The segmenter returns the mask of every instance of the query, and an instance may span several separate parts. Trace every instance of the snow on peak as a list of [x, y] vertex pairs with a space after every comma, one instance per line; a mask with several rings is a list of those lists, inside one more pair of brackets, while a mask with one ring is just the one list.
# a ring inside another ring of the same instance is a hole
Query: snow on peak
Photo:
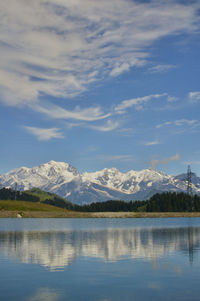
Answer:
[[51, 173], [55, 175], [57, 173], [62, 174], [71, 173], [76, 176], [77, 175], [79, 174], [78, 170], [70, 165], [69, 163], [63, 162], [57, 162], [52, 160], [48, 162], [40, 165], [40, 166], [32, 168], [34, 169], [46, 171], [47, 173]]
[[103, 170], [91, 173], [84, 173], [82, 178], [86, 181], [96, 183], [96, 184], [105, 186], [109, 188], [117, 190], [124, 193], [128, 193], [128, 194], [137, 192], [141, 190], [141, 185], [143, 188], [146, 184], [147, 187], [152, 187], [154, 183], [160, 183], [172, 180], [172, 177], [154, 169], [147, 169], [139, 171], [131, 170], [125, 173], [121, 172], [115, 168], [105, 168]]
[[15, 169], [0, 177], [1, 184], [7, 186], [14, 187], [15, 183], [18, 183], [24, 190], [29, 189], [33, 187], [37, 187], [39, 188], [43, 187], [48, 187], [54, 185], [54, 186], [58, 183], [64, 182], [68, 182], [72, 181], [75, 177], [79, 176], [79, 172], [73, 167], [69, 164], [64, 162], [56, 162], [52, 160], [52, 161], [31, 168], [23, 167]]
[[121, 173], [118, 169], [114, 168], [103, 168], [105, 169], [95, 172], [88, 173], [88, 172], [83, 173], [83, 180], [86, 181], [92, 182], [103, 185], [106, 185], [113, 188], [115, 180], [121, 177], [123, 173]]
[[[187, 187], [185, 179], [182, 175], [176, 177], [166, 174], [154, 169], [146, 169], [138, 171], [132, 170], [123, 173], [116, 168], [105, 168], [99, 171], [93, 172], [87, 172], [80, 174], [77, 169], [65, 162], [57, 162], [52, 160], [48, 162], [31, 168], [23, 167], [15, 169], [3, 175], [0, 175], [0, 187], [15, 187], [16, 182], [20, 188], [26, 190], [35, 187], [67, 197], [69, 200], [78, 204], [100, 201], [105, 201], [109, 199], [122, 199], [127, 200], [142, 199], [146, 199], [156, 192], [167, 191], [186, 191]], [[194, 192], [200, 194], [200, 178], [193, 176]]]

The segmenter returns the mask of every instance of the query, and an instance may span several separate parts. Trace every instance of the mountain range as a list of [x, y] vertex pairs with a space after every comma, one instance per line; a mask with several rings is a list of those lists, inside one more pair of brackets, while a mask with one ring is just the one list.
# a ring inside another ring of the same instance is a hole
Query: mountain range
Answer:
[[[63, 197], [76, 204], [88, 204], [92, 202], [100, 202], [108, 200], [123, 200], [127, 201], [132, 200], [140, 200], [147, 199], [157, 192], [172, 191], [181, 191], [186, 192], [187, 188], [186, 174], [182, 174], [177, 176], [169, 175], [154, 169], [147, 169], [139, 171], [131, 170], [125, 173], [121, 172], [115, 168], [106, 168], [100, 171], [80, 173], [77, 169], [65, 162], [59, 162], [52, 161], [32, 168], [22, 167], [12, 170], [5, 174], [0, 174], [0, 187], [8, 187], [15, 188], [16, 184], [19, 190], [27, 190], [36, 187], [49, 192], [55, 193]], [[192, 188], [194, 193], [200, 194], [200, 177], [198, 177], [192, 172]]]

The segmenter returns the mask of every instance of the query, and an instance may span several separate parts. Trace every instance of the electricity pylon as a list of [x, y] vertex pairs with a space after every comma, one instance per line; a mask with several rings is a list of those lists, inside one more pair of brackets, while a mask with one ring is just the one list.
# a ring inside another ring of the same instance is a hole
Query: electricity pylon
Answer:
[[187, 193], [188, 195], [192, 195], [192, 174], [191, 170], [190, 165], [188, 165], [187, 174]]

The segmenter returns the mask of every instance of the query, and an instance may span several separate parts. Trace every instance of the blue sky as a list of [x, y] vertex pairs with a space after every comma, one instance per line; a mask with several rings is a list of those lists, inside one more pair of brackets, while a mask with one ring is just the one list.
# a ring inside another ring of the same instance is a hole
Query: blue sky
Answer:
[[122, 171], [152, 167], [168, 173], [175, 174], [184, 172], [190, 163], [192, 170], [200, 175], [200, 143], [199, 139], [200, 123], [200, 1], [171, 1], [95, 0], [36, 0], [31, 2], [23, 0], [9, 0], [0, 2], [0, 126], [1, 145], [0, 150], [1, 162], [0, 173], [6, 172], [13, 168], [24, 166], [31, 167], [51, 160], [68, 162], [82, 171], [93, 171], [114, 166]]

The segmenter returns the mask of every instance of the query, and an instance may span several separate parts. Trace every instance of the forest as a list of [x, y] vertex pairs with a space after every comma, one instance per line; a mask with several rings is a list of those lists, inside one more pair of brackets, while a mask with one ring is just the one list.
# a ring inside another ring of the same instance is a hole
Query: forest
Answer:
[[143, 201], [131, 201], [127, 202], [120, 200], [121, 201], [111, 200], [100, 203], [101, 202], [79, 206], [75, 205], [75, 210], [89, 212], [117, 212], [121, 211], [138, 212], [191, 212], [196, 211], [196, 212], [200, 211], [200, 196], [194, 195], [189, 195], [185, 193], [181, 192], [165, 192], [161, 193], [158, 193], [152, 196], [149, 200]]
[[[58, 196], [48, 193], [41, 191], [43, 194], [48, 196], [45, 198], [43, 197], [42, 203], [44, 203], [70, 210], [85, 212], [200, 212], [200, 196], [196, 195], [191, 195], [181, 192], [168, 192], [158, 193], [152, 196], [150, 199], [142, 201], [133, 201], [113, 200], [109, 200], [105, 202], [99, 202], [88, 204], [80, 205], [74, 204]], [[30, 202], [41, 202], [40, 194], [35, 195], [30, 192], [21, 192], [6, 188], [2, 188], [0, 191], [0, 200], [18, 200]]]

